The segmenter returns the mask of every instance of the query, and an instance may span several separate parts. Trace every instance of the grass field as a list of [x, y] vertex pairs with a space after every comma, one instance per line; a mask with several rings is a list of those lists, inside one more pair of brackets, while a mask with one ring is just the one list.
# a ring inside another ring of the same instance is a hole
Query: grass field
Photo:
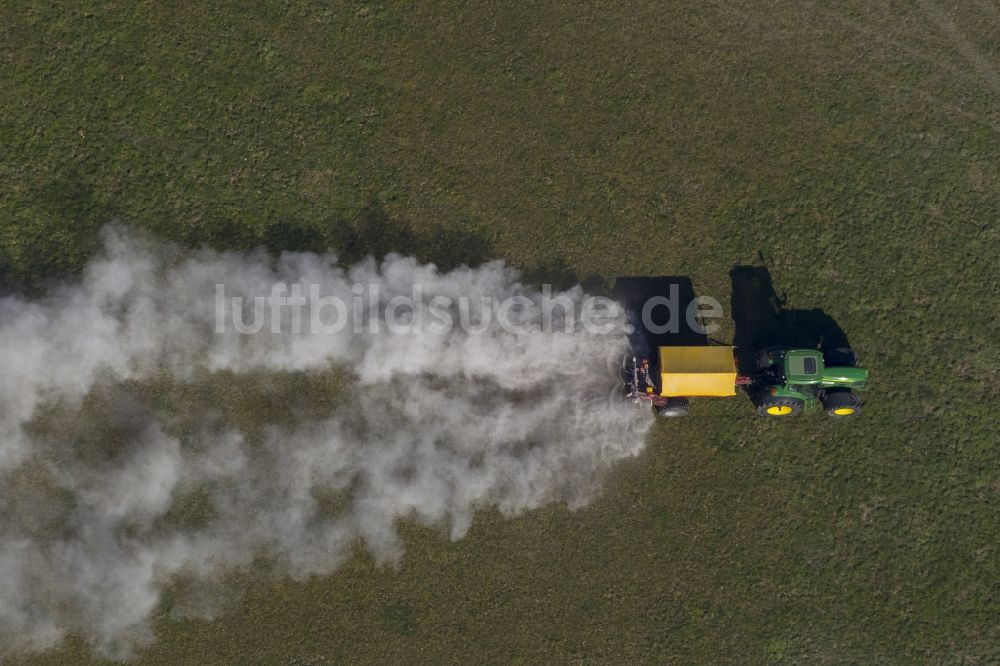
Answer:
[[[113, 218], [195, 247], [339, 250], [347, 259], [397, 249], [446, 266], [499, 256], [538, 280], [611, 282], [622, 275], [682, 275], [729, 307], [731, 266], [765, 262], [791, 308], [823, 308], [849, 336], [875, 380], [861, 419], [836, 423], [817, 412], [786, 423], [761, 420], [744, 399], [698, 402], [690, 419], [655, 424], [643, 456], [616, 469], [599, 501], [575, 513], [557, 505], [510, 520], [484, 510], [466, 539], [453, 543], [436, 530], [404, 524], [407, 552], [399, 570], [378, 568], [362, 550], [334, 575], [300, 584], [249, 573], [233, 581], [233, 599], [215, 621], [174, 620], [165, 606], [143, 663], [810, 663], [994, 663], [1000, 659], [1000, 455], [996, 407], [1000, 393], [1000, 235], [1000, 7], [995, 0], [886, 2], [682, 2], [233, 4], [212, 11], [203, 3], [5, 3], [0, 6], [0, 273], [7, 287], [30, 292], [79, 269], [99, 245], [99, 228]], [[94, 658], [80, 642], [24, 662], [75, 665]]]

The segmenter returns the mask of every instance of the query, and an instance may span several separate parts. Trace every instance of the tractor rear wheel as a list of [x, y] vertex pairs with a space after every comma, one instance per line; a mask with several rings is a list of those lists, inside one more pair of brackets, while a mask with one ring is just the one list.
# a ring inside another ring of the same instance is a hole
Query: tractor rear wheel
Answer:
[[685, 398], [669, 398], [665, 404], [656, 407], [656, 413], [660, 416], [670, 418], [686, 416], [689, 411], [689, 401]]
[[801, 412], [804, 406], [804, 402], [798, 398], [780, 397], [765, 395], [757, 400], [757, 410], [759, 415], [770, 417], [779, 417], [796, 415]]
[[838, 391], [829, 391], [823, 397], [822, 402], [827, 415], [835, 417], [843, 417], [860, 415], [861, 409], [861, 404], [860, 399], [849, 390], [842, 390]]

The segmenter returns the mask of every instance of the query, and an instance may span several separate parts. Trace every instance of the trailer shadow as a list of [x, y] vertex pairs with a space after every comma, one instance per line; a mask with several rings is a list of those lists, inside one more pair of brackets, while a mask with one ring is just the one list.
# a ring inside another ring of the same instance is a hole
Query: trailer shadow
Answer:
[[776, 292], [769, 270], [763, 266], [737, 266], [731, 268], [731, 311], [735, 329], [733, 341], [741, 374], [750, 374], [754, 370], [753, 356], [756, 351], [766, 347], [783, 346], [806, 348], [816, 348], [824, 350], [850, 346], [846, 335], [832, 317], [820, 309], [795, 310], [785, 308], [786, 297]]
[[616, 278], [610, 295], [623, 306], [630, 323], [634, 328], [629, 337], [634, 352], [639, 356], [650, 357], [653, 350], [661, 346], [705, 346], [710, 342], [706, 334], [693, 327], [686, 314], [696, 297], [692, 280], [685, 276], [628, 276]]

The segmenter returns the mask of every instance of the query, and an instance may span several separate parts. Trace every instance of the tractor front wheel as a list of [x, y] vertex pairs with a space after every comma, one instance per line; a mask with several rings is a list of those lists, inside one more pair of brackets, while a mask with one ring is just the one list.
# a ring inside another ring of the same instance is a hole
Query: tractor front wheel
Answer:
[[792, 416], [800, 413], [804, 406], [804, 402], [800, 399], [784, 397], [778, 397], [767, 395], [757, 400], [757, 410], [759, 415], [770, 417], [775, 417]]
[[848, 390], [828, 391], [823, 397], [822, 402], [827, 415], [837, 417], [855, 416], [860, 414], [861, 410], [861, 403], [858, 397]]

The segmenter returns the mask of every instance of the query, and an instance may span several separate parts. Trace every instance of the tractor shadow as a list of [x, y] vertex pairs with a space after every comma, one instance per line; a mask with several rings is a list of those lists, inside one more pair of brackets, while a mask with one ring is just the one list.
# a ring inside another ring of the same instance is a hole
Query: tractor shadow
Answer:
[[735, 331], [733, 340], [740, 372], [746, 376], [754, 371], [754, 353], [760, 349], [775, 346], [784, 346], [825, 350], [850, 346], [846, 335], [832, 317], [820, 309], [793, 310], [785, 308], [786, 296], [776, 293], [769, 269], [757, 266], [735, 266], [730, 270], [731, 284], [731, 310]]
[[696, 296], [691, 278], [683, 276], [658, 276], [654, 277], [629, 276], [616, 278], [610, 295], [623, 306], [630, 323], [634, 328], [628, 338], [636, 355], [649, 358], [659, 346], [702, 346], [710, 344], [709, 336], [694, 328], [686, 315]]

